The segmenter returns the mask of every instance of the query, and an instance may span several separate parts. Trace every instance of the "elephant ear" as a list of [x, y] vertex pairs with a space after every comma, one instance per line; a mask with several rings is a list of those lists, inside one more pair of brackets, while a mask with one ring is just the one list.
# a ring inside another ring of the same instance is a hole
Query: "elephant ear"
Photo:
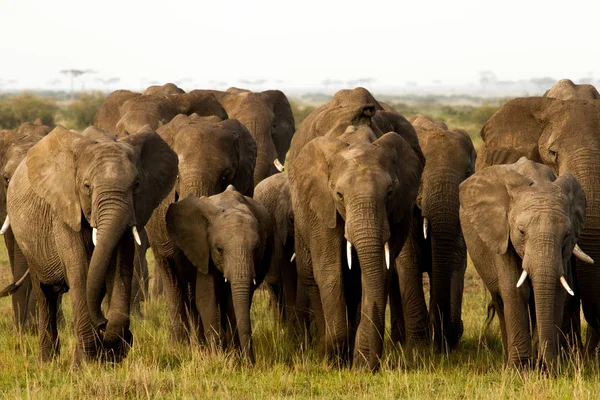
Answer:
[[261, 260], [261, 269], [255, 271], [259, 285], [269, 270], [271, 263], [274, 246], [274, 237], [275, 221], [273, 217], [264, 206], [254, 199], [244, 195], [241, 200], [250, 210], [258, 222], [259, 230], [264, 246], [263, 256]]
[[232, 183], [242, 195], [252, 196], [254, 189], [254, 171], [256, 163], [257, 151], [256, 142], [246, 127], [236, 119], [223, 121], [223, 127], [231, 131], [237, 140], [238, 156], [238, 166]]
[[295, 194], [307, 199], [309, 207], [317, 216], [324, 225], [332, 229], [336, 227], [337, 223], [337, 212], [334, 201], [329, 190], [329, 180], [330, 162], [333, 155], [338, 152], [347, 147], [348, 145], [336, 139], [325, 137], [320, 137], [314, 139], [305, 146], [295, 159], [292, 160], [289, 173], [290, 182], [290, 186]]
[[376, 146], [387, 149], [393, 153], [389, 160], [393, 163], [393, 168], [399, 184], [399, 189], [394, 201], [394, 210], [392, 211], [393, 223], [398, 223], [404, 218], [406, 211], [416, 200], [420, 184], [421, 175], [424, 168], [424, 160], [420, 151], [417, 153], [411, 144], [404, 139], [401, 135], [395, 132], [388, 132], [372, 144]]
[[585, 194], [580, 184], [574, 176], [569, 173], [562, 173], [556, 180], [554, 184], [560, 187], [570, 200], [571, 219], [572, 227], [573, 246], [584, 228], [586, 212], [586, 203]]
[[178, 171], [178, 156], [161, 137], [146, 125], [135, 134], [119, 139], [120, 142], [128, 143], [139, 150], [141, 171], [139, 171], [140, 179], [140, 184], [135, 199], [136, 219], [136, 223], [142, 227], [146, 224], [154, 210], [171, 191], [175, 183]]
[[190, 194], [186, 198], [178, 202], [169, 205], [166, 215], [166, 226], [168, 234], [178, 248], [182, 250], [185, 255], [200, 272], [207, 274], [209, 269], [210, 249], [207, 233], [211, 220], [223, 210], [209, 201], [206, 197], [198, 198]]
[[538, 142], [543, 130], [543, 122], [541, 118], [541, 112], [554, 100], [540, 97], [530, 97], [513, 99], [507, 103], [484, 124], [481, 133], [484, 144], [479, 152], [477, 160], [477, 170], [493, 165], [513, 163], [523, 156], [537, 162], [541, 162], [538, 146]]
[[93, 144], [94, 142], [78, 134], [68, 130], [59, 124], [54, 130], [42, 139], [28, 151], [26, 161], [28, 172], [28, 178], [34, 193], [46, 201], [51, 207], [54, 213], [72, 229], [79, 232], [81, 226], [81, 208], [76, 186], [76, 174], [74, 154], [75, 148]]
[[493, 251], [498, 254], [504, 254], [508, 248], [510, 228], [508, 218], [508, 213], [510, 202], [509, 187], [513, 189], [523, 185], [529, 185], [532, 181], [506, 165], [489, 167], [477, 172], [460, 184], [459, 194], [460, 204], [460, 217], [462, 226], [470, 225], [484, 243]]

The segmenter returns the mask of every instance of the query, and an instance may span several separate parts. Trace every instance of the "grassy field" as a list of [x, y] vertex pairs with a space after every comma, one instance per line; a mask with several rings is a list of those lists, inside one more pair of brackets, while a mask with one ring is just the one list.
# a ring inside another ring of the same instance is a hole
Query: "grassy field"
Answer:
[[[18, 335], [14, 327], [9, 299], [0, 300], [0, 398], [62, 399], [67, 398], [320, 398], [432, 398], [438, 399], [487, 398], [597, 398], [600, 390], [600, 372], [598, 368], [570, 360], [562, 360], [560, 377], [554, 379], [537, 372], [520, 373], [503, 367], [497, 323], [488, 330], [484, 329], [488, 298], [481, 281], [469, 265], [465, 284], [464, 319], [465, 333], [458, 349], [450, 354], [440, 355], [426, 353], [415, 360], [407, 360], [401, 349], [393, 348], [387, 339], [382, 370], [376, 373], [334, 367], [318, 357], [312, 344], [296, 343], [275, 323], [269, 310], [266, 292], [258, 291], [252, 311], [256, 364], [253, 368], [237, 362], [232, 353], [209, 354], [196, 346], [170, 344], [168, 338], [166, 306], [159, 300], [143, 304], [144, 319], [134, 318], [132, 327], [135, 343], [127, 359], [119, 365], [90, 363], [75, 371], [69, 370], [74, 346], [71, 324], [70, 302], [66, 295], [66, 325], [60, 331], [62, 354], [54, 362], [40, 364], [37, 336], [32, 334]], [[1, 285], [10, 282], [9, 266], [3, 247], [0, 256]]]

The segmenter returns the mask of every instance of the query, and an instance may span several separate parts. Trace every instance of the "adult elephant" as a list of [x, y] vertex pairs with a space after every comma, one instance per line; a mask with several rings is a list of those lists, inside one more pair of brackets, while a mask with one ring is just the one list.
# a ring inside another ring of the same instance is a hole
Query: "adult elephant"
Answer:
[[[569, 261], [573, 252], [586, 257], [575, 245], [584, 227], [586, 202], [582, 187], [570, 173], [564, 173], [557, 177], [548, 166], [530, 161], [523, 157], [515, 164], [493, 166], [479, 171], [460, 185], [460, 217], [466, 242], [475, 267], [492, 296], [492, 304], [499, 317], [506, 360], [510, 366], [530, 366], [537, 359], [536, 352], [549, 370], [556, 371], [560, 330], [567, 293], [574, 294], [570, 286], [573, 280]], [[532, 346], [532, 338], [537, 347]]]
[[[172, 189], [177, 173], [177, 156], [154, 131], [145, 130], [119, 140], [94, 128], [84, 136], [59, 126], [29, 150], [26, 157], [17, 169], [8, 187], [8, 213], [15, 238], [28, 262], [33, 289], [37, 297], [41, 354], [42, 360], [49, 360], [60, 351], [56, 321], [57, 295], [70, 289], [73, 307], [76, 348], [73, 362], [78, 365], [82, 360], [105, 356], [118, 362], [126, 355], [133, 338], [129, 328], [130, 323], [129, 312], [134, 253], [134, 238], [147, 222], [153, 210]], [[101, 309], [101, 302], [107, 289], [111, 293], [107, 317]]]
[[278, 90], [269, 90], [261, 92], [252, 92], [247, 90], [235, 88], [229, 88], [226, 92], [214, 91], [206, 91], [215, 95], [226, 111], [230, 118], [234, 118], [240, 121], [251, 133], [256, 143], [257, 149], [257, 157], [254, 178], [255, 185], [265, 178], [278, 172], [273, 161], [278, 160], [283, 165], [295, 130], [294, 117], [288, 100], [284, 93]]
[[570, 79], [562, 79], [556, 83], [553, 87], [545, 92], [543, 97], [547, 97], [565, 100], [571, 100], [575, 99], [584, 100], [586, 99], [591, 100], [596, 100], [600, 99], [600, 94], [592, 84], [574, 84]]
[[[296, 259], [299, 277], [306, 288], [317, 325], [321, 352], [330, 354], [350, 349], [355, 367], [366, 365], [372, 369], [378, 368], [383, 349], [384, 321], [390, 265], [400, 251], [407, 237], [424, 161], [415, 132], [410, 123], [398, 114], [384, 112], [382, 108], [364, 88], [338, 92], [331, 103], [331, 109], [323, 107], [316, 111], [324, 117], [308, 117], [306, 123], [321, 129], [326, 136], [312, 139], [300, 149], [294, 148], [294, 143], [306, 138], [295, 136], [291, 145], [295, 155], [289, 163], [290, 186], [295, 219]], [[403, 121], [404, 131], [384, 133], [378, 128], [391, 126], [395, 121]], [[297, 133], [315, 135], [310, 129], [304, 130], [304, 121]], [[383, 113], [378, 123], [374, 120], [378, 109]], [[353, 122], [359, 123], [363, 126], [343, 126]], [[358, 265], [351, 269], [353, 258]], [[360, 98], [368, 98], [368, 102], [360, 102]]]
[[218, 343], [223, 339], [229, 336], [231, 344], [235, 343], [250, 362], [255, 362], [251, 338], [250, 308], [254, 291], [262, 282], [269, 268], [273, 244], [273, 219], [265, 208], [251, 198], [242, 195], [231, 185], [223, 192], [215, 196], [198, 198], [191, 195], [180, 201], [170, 205], [166, 217], [166, 224], [169, 234], [176, 246], [180, 248], [193, 265], [193, 271], [196, 275], [196, 284], [194, 288], [196, 304], [201, 316], [201, 329], [205, 339], [211, 346]]
[[247, 129], [237, 120], [218, 121], [218, 118], [205, 118], [194, 115], [190, 116], [179, 115], [169, 123], [159, 129], [158, 133], [177, 155], [179, 160], [178, 175], [175, 187], [155, 210], [147, 226], [147, 231], [155, 260], [157, 271], [164, 283], [170, 320], [171, 336], [173, 340], [183, 340], [198, 322], [198, 312], [193, 295], [196, 281], [196, 275], [185, 255], [173, 242], [168, 234], [165, 219], [169, 205], [190, 195], [198, 197], [215, 195], [226, 189], [232, 183], [243, 195], [252, 195], [254, 187], [253, 176], [256, 157], [256, 144]]
[[269, 271], [265, 278], [278, 318], [283, 324], [287, 324], [298, 332], [308, 331], [309, 326], [308, 303], [308, 297], [297, 276], [295, 257], [294, 220], [288, 173], [283, 172], [271, 176], [260, 182], [254, 189], [254, 199], [264, 207], [274, 217], [274, 243]]
[[[474, 173], [476, 153], [469, 135], [463, 130], [448, 130], [443, 122], [435, 121], [417, 114], [411, 122], [416, 131], [426, 162], [421, 179], [410, 235], [396, 262], [396, 271], [390, 293], [390, 303], [392, 315], [392, 338], [406, 344], [408, 351], [416, 345], [427, 345], [432, 338], [438, 350], [452, 349], [458, 342], [463, 330], [461, 317], [463, 288], [467, 259], [467, 254], [459, 219], [459, 184]], [[424, 272], [429, 275], [430, 287], [429, 313], [425, 301], [422, 278]]]
[[[6, 194], [8, 189], [8, 185], [18, 166], [25, 157], [28, 150], [52, 130], [48, 126], [29, 123], [24, 123], [15, 130], [6, 130], [0, 131], [0, 171], [1, 175], [0, 184], [0, 220], [5, 222], [0, 232], [3, 234], [13, 278], [17, 280], [24, 276], [28, 268], [26, 260], [14, 237], [7, 214]], [[12, 295], [12, 304], [15, 321], [18, 330], [20, 331], [26, 328], [33, 328], [35, 324], [35, 299], [32, 295], [31, 280], [28, 275], [21, 285]]]
[[[600, 100], [564, 100], [548, 97], [531, 97], [511, 100], [490, 118], [483, 127], [481, 134], [484, 142], [478, 154], [476, 170], [480, 170], [491, 165], [513, 163], [523, 156], [531, 160], [543, 163], [551, 167], [556, 174], [571, 173], [581, 184], [586, 196], [586, 225], [579, 240], [580, 247], [595, 260], [600, 259], [600, 180]], [[580, 336], [579, 306], [580, 300], [585, 318], [588, 323], [586, 349], [587, 354], [592, 355], [600, 341], [600, 289], [600, 271], [598, 267], [582, 261], [577, 261], [575, 267], [576, 274], [575, 287], [576, 296], [569, 301], [563, 330], [568, 335], [574, 331], [576, 343], [581, 343]]]
[[162, 85], [154, 85], [150, 86], [144, 90], [143, 95], [160, 95], [165, 96], [173, 94], [182, 94], [186, 92], [175, 84], [170, 82]]

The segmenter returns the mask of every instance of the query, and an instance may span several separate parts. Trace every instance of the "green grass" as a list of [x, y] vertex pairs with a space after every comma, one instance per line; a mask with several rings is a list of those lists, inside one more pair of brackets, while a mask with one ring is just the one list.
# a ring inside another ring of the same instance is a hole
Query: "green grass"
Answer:
[[[519, 373], [503, 366], [497, 323], [487, 332], [484, 328], [488, 298], [481, 282], [470, 265], [465, 284], [464, 318], [465, 332], [459, 348], [450, 354], [438, 355], [426, 351], [415, 360], [407, 360], [401, 349], [393, 348], [387, 339], [382, 369], [379, 373], [338, 368], [319, 358], [313, 346], [306, 343], [297, 344], [273, 320], [266, 292], [257, 291], [252, 312], [256, 361], [253, 368], [238, 362], [234, 354], [226, 353], [211, 354], [195, 345], [171, 344], [168, 339], [166, 307], [160, 299], [143, 304], [144, 319], [134, 318], [132, 329], [135, 339], [134, 346], [124, 362], [117, 365], [92, 362], [84, 365], [80, 370], [71, 371], [70, 366], [74, 345], [69, 297], [65, 298], [66, 324], [60, 331], [62, 353], [55, 361], [40, 364], [37, 336], [30, 334], [18, 335], [14, 327], [9, 299], [0, 299], [0, 397], [57, 399], [68, 398], [229, 398], [434, 398], [438, 399], [487, 398], [597, 398], [600, 387], [600, 372], [598, 368], [572, 361], [563, 360], [558, 378], [549, 378], [538, 372]], [[4, 285], [10, 281], [8, 262], [3, 250], [0, 257], [2, 275], [0, 281]]]

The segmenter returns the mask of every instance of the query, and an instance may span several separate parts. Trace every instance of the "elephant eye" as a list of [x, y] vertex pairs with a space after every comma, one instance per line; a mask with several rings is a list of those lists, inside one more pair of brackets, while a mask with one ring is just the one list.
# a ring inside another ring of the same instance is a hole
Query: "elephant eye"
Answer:
[[134, 192], [137, 192], [140, 186], [140, 182], [139, 180], [135, 182], [133, 188]]
[[223, 252], [223, 248], [220, 246], [216, 246], [216, 249], [219, 254], [222, 254]]
[[389, 185], [387, 189], [387, 193], [388, 197], [391, 197], [393, 194], [393, 189], [392, 185]]
[[88, 181], [84, 181], [83, 186], [84, 184], [84, 186], [88, 192], [89, 194], [91, 191], [91, 187]]
[[518, 230], [521, 236], [525, 236], [525, 231], [523, 226], [519, 226], [518, 229]]
[[557, 151], [553, 150], [549, 150], [549, 154], [550, 156], [553, 160], [555, 163], [557, 160], [557, 155], [558, 157]]
[[343, 196], [339, 191], [337, 192], [336, 193], [337, 198], [341, 201], [343, 200]]

